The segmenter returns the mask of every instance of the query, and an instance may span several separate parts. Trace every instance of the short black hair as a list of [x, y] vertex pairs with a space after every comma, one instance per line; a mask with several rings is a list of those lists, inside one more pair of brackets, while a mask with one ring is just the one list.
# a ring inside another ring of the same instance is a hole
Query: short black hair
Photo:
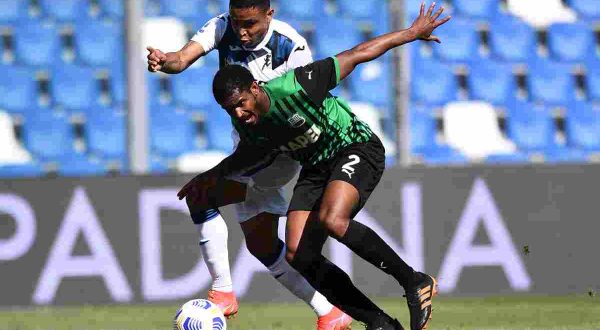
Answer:
[[255, 7], [266, 10], [270, 8], [270, 0], [230, 0], [229, 5], [230, 8], [237, 8], [235, 9], [244, 8], [248, 8]]
[[219, 70], [216, 74], [213, 81], [213, 94], [216, 100], [219, 104], [223, 104], [228, 97], [237, 92], [249, 91], [252, 84], [255, 80], [250, 71], [246, 68], [240, 65], [227, 65]]

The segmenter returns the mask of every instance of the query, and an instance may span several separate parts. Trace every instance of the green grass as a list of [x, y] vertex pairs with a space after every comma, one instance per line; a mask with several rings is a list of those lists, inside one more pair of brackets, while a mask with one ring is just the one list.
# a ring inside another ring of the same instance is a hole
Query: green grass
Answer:
[[[434, 316], [430, 329], [466, 330], [471, 329], [570, 329], [600, 329], [600, 298], [586, 296], [570, 297], [451, 298], [439, 298], [434, 301]], [[171, 318], [179, 306], [149, 305], [147, 306], [95, 306], [52, 308], [12, 309], [0, 311], [0, 330], [66, 330], [70, 329], [85, 330], [136, 330], [171, 329]], [[304, 304], [254, 304], [242, 302], [239, 317], [228, 322], [228, 329], [233, 330], [285, 330], [315, 329], [315, 316]], [[404, 300], [377, 300], [387, 312], [399, 318], [404, 325], [408, 324], [405, 304]], [[353, 329], [363, 329], [356, 322]]]

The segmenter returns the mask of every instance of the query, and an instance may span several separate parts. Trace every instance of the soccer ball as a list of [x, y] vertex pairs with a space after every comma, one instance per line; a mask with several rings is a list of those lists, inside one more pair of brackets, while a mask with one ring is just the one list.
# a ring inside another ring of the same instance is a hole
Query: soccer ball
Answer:
[[205, 299], [195, 299], [187, 302], [179, 309], [174, 318], [174, 330], [226, 330], [226, 322], [222, 312], [218, 306]]

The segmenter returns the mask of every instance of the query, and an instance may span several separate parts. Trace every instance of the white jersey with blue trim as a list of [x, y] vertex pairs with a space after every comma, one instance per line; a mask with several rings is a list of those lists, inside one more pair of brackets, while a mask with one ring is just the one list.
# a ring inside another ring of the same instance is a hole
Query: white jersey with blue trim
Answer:
[[254, 47], [247, 48], [242, 45], [230, 24], [229, 14], [225, 13], [210, 20], [197, 32], [191, 40], [199, 43], [207, 53], [215, 49], [219, 52], [220, 67], [230, 64], [239, 64], [248, 68], [256, 79], [260, 81], [268, 81], [298, 67], [306, 65], [313, 61], [311, 52], [306, 41], [296, 30], [286, 23], [275, 19], [271, 21], [268, 31], [262, 41]]

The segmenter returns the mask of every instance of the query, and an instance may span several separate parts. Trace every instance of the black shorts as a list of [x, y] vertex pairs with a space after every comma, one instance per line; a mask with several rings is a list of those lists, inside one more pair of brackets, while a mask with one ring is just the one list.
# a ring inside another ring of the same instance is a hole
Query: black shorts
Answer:
[[328, 183], [337, 180], [348, 182], [358, 190], [359, 196], [359, 202], [352, 213], [354, 217], [366, 203], [370, 195], [380, 180], [385, 168], [385, 149], [377, 136], [374, 133], [369, 141], [362, 143], [355, 143], [343, 149], [333, 158], [314, 165], [303, 166], [293, 193], [288, 211], [315, 211], [319, 210], [324, 191]]

